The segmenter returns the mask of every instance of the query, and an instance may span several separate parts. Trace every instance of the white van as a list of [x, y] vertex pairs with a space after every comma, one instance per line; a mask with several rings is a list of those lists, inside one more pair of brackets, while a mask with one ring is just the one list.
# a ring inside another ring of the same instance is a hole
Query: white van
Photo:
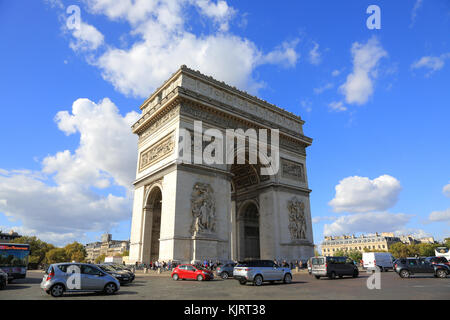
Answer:
[[390, 252], [364, 252], [362, 256], [363, 263], [363, 267], [369, 270], [375, 270], [375, 267], [379, 267], [381, 272], [382, 272], [389, 269], [393, 269], [393, 261], [394, 259]]

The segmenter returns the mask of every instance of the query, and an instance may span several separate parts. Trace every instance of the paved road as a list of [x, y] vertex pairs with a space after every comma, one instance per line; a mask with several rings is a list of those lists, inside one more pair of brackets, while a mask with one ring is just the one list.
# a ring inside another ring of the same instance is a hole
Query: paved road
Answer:
[[[184, 300], [226, 300], [230, 299], [243, 300], [258, 300], [273, 299], [277, 300], [318, 299], [434, 299], [450, 300], [450, 276], [445, 279], [438, 279], [431, 276], [423, 276], [407, 279], [402, 279], [394, 272], [381, 273], [381, 290], [369, 290], [366, 285], [368, 274], [362, 272], [359, 278], [346, 278], [333, 280], [323, 279], [318, 280], [304, 273], [294, 275], [292, 283], [288, 285], [282, 284], [265, 284], [260, 287], [249, 285], [242, 286], [236, 280], [230, 279], [226, 280], [218, 279], [200, 282], [194, 281], [173, 281], [168, 274], [158, 275], [137, 274], [134, 282], [130, 285], [122, 286], [120, 291], [111, 297], [98, 294], [85, 294], [81, 293], [66, 295], [61, 300], [77, 299], [145, 299], [156, 300], [161, 299], [166, 300], [171, 299]], [[7, 299], [31, 299], [56, 300], [39, 289], [39, 284], [43, 276], [43, 272], [29, 271], [26, 279], [16, 281], [8, 286], [6, 290], [0, 290], [0, 300]]]

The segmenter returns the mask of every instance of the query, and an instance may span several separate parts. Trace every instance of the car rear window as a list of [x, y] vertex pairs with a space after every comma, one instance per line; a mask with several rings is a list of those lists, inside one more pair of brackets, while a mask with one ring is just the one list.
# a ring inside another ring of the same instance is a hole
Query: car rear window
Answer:
[[325, 260], [324, 258], [313, 258], [312, 261], [312, 265], [323, 265]]

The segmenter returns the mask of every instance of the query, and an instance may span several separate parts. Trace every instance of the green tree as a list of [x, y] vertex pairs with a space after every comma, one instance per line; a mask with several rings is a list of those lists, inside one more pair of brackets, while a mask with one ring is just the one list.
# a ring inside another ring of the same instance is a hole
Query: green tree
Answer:
[[396, 258], [405, 258], [409, 256], [409, 252], [410, 252], [407, 245], [401, 242], [397, 242], [397, 243], [392, 244], [390, 248], [389, 247], [389, 252]]
[[41, 240], [34, 236], [23, 236], [18, 238], [17, 238], [12, 241], [14, 243], [21, 243], [30, 245], [30, 250], [29, 263], [36, 266], [43, 263], [47, 263], [46, 259], [46, 255], [50, 250], [56, 248], [51, 244], [47, 243]]
[[47, 252], [46, 257], [47, 263], [52, 264], [52, 263], [67, 262], [68, 260], [67, 253], [66, 255], [66, 250], [63, 248], [54, 248]]
[[83, 245], [77, 242], [73, 242], [73, 243], [66, 245], [64, 248], [67, 257], [69, 261], [84, 262], [87, 255], [86, 251]]
[[339, 250], [337, 251], [332, 255], [336, 257], [341, 257], [346, 256], [346, 254], [343, 250]]
[[129, 251], [127, 250], [123, 252], [121, 256], [125, 257], [123, 256], [129, 256]]
[[347, 252], [347, 256], [353, 260], [359, 263], [362, 259], [362, 253], [358, 250], [351, 250]]
[[450, 248], [450, 238], [445, 238], [443, 244], [448, 248]]
[[106, 256], [107, 255], [103, 254], [99, 256], [95, 259], [95, 263], [98, 263], [96, 264], [104, 262]]

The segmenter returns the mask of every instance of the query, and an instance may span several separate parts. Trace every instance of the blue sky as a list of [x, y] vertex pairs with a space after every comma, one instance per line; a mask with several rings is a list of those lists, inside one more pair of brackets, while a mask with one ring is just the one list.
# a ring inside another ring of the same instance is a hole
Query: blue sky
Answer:
[[[59, 244], [75, 240], [86, 242], [97, 240], [102, 232], [110, 231], [116, 239], [129, 239], [132, 195], [129, 188], [135, 169], [136, 141], [128, 127], [138, 116], [138, 105], [182, 63], [227, 82], [299, 115], [306, 121], [303, 132], [314, 139], [307, 160], [315, 243], [321, 243], [324, 234], [332, 234], [389, 231], [434, 236], [439, 239], [450, 236], [450, 134], [448, 129], [450, 92], [450, 3], [445, 0], [359, 1], [296, 1], [274, 2], [188, 0], [166, 1], [146, 1], [153, 7], [123, 1], [121, 6], [105, 0], [67, 1], [0, 1], [0, 39], [3, 45], [0, 54], [1, 86], [0, 128], [0, 229], [7, 230], [13, 228], [24, 234], [35, 234], [48, 241]], [[366, 26], [367, 6], [377, 4], [381, 10], [381, 30], [369, 30]], [[65, 22], [71, 14], [65, 11], [71, 5], [78, 5], [82, 23], [80, 29], [70, 29]], [[111, 142], [99, 145], [105, 139]]]

